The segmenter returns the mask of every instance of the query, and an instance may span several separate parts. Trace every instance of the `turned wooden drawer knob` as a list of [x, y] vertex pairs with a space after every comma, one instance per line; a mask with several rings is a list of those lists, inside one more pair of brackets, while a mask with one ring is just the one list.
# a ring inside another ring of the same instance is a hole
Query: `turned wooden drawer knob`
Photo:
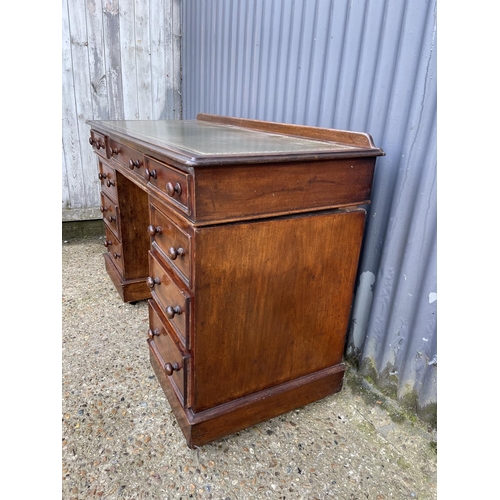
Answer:
[[114, 216], [110, 215], [109, 217], [108, 215], [108, 219], [111, 223], [112, 222], [116, 221], [116, 216]]
[[161, 282], [159, 278], [155, 278], [148, 276], [146, 280], [147, 286], [150, 288], [154, 288], [155, 285], [159, 285]]
[[109, 209], [107, 207], [101, 206], [100, 209], [101, 212], [103, 213]]
[[173, 197], [175, 194], [180, 195], [182, 192], [182, 188], [180, 184], [178, 183], [175, 184], [175, 186], [170, 182], [166, 184], [166, 191], [169, 196]]
[[115, 252], [116, 253], [113, 253], [114, 258], [117, 259], [121, 257], [121, 255]]
[[176, 314], [179, 315], [182, 313], [182, 310], [180, 306], [174, 306], [176, 307], [168, 306], [166, 309], [166, 315], [168, 319], [173, 319]]
[[115, 186], [115, 182], [111, 180], [108, 179], [106, 182], [106, 184], [108, 187]]
[[106, 179], [107, 175], [106, 173], [99, 173], [98, 176], [99, 180], [103, 180]]
[[112, 245], [112, 242], [110, 241], [105, 240], [104, 243], [103, 243], [106, 248]]
[[180, 367], [178, 363], [176, 361], [173, 365], [170, 363], [166, 363], [164, 367], [165, 371], [168, 376], [170, 376], [172, 375], [174, 371], [179, 371], [180, 369]]
[[168, 251], [168, 255], [172, 261], [173, 260], [174, 260], [179, 256], [181, 257], [185, 255], [185, 250], [181, 247], [177, 248], [171, 247], [170, 248]]
[[91, 137], [89, 139], [89, 143], [93, 146], [97, 148], [98, 150], [102, 148], [103, 148], [104, 150], [105, 146], [103, 143], [96, 140]]
[[159, 226], [149, 225], [147, 229], [148, 233], [151, 237], [155, 236], [156, 234], [160, 234], [162, 233], [162, 229], [161, 226]]
[[110, 156], [117, 155], [118, 153], [118, 148], [111, 148], [110, 146], [109, 151]]
[[152, 177], [153, 179], [157, 179], [157, 173], [155, 169], [151, 170], [147, 169], [145, 171], [145, 176], [146, 180], [148, 180]]
[[140, 166], [140, 161], [138, 160], [134, 160], [130, 159], [129, 163], [129, 167], [132, 171], [134, 168], [134, 167], [139, 168]]
[[153, 329], [148, 329], [148, 336], [150, 340], [154, 338], [154, 336], [159, 336], [160, 334], [159, 330], [157, 329], [151, 330]]

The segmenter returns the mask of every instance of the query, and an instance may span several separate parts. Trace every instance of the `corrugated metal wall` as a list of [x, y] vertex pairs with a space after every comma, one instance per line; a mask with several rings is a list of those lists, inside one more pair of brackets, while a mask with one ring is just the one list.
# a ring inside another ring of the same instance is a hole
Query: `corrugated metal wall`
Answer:
[[180, 89], [181, 83], [180, 52], [181, 10], [180, 0], [146, 0], [139, 2], [135, 0], [62, 0], [62, 117], [63, 121], [62, 132], [62, 198], [63, 220], [101, 219], [96, 161], [88, 142], [90, 129], [85, 121], [91, 119], [115, 120], [122, 119], [176, 119], [182, 116]]
[[183, 118], [192, 119], [200, 112], [368, 132], [387, 155], [378, 159], [361, 262], [346, 355], [359, 366], [360, 372], [419, 413], [422, 418], [434, 422], [437, 402], [436, 312], [437, 298], [436, 249], [436, 0], [345, 0], [234, 0], [222, 2], [213, 0], [192, 0], [183, 4]]

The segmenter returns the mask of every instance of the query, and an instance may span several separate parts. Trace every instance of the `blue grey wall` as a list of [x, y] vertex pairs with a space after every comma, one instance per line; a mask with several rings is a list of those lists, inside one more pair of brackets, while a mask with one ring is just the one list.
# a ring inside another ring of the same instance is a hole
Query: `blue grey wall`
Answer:
[[387, 155], [378, 159], [360, 267], [346, 354], [364, 376], [430, 421], [435, 420], [437, 372], [436, 183], [436, 0], [307, 0], [191, 0], [182, 2], [182, 86], [184, 119], [192, 119], [200, 112], [368, 132]]

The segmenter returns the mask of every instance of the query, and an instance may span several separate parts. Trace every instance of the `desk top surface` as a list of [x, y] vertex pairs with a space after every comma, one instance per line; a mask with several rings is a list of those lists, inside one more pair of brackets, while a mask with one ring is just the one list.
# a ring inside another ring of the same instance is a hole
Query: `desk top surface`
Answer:
[[[280, 159], [293, 157], [302, 159], [319, 156], [354, 156], [363, 155], [378, 156], [382, 151], [370, 144], [371, 139], [367, 134], [349, 133], [369, 138], [367, 143], [362, 146], [344, 141], [327, 140], [320, 138], [300, 137], [300, 126], [292, 126], [293, 134], [267, 130], [259, 130], [227, 123], [216, 123], [199, 119], [194, 120], [165, 120], [159, 121], [147, 120], [99, 121], [87, 121], [93, 130], [139, 142], [148, 147], [183, 157], [189, 164], [222, 162], [249, 159], [267, 158], [267, 161], [279, 161]], [[272, 122], [260, 122], [249, 120], [248, 122], [267, 124]], [[241, 119], [238, 123], [247, 121]]]

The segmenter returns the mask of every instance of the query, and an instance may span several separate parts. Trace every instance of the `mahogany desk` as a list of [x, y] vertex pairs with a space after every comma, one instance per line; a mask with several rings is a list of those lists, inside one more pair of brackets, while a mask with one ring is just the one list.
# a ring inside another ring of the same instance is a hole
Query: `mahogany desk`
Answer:
[[369, 203], [376, 156], [384, 155], [368, 134], [198, 114], [197, 120], [175, 121], [90, 121], [90, 142], [97, 155], [107, 251], [104, 255], [107, 272], [124, 302], [149, 299], [149, 328], [147, 335], [151, 364], [190, 447], [202, 445], [341, 390], [345, 367], [342, 361], [366, 213], [360, 206]]

